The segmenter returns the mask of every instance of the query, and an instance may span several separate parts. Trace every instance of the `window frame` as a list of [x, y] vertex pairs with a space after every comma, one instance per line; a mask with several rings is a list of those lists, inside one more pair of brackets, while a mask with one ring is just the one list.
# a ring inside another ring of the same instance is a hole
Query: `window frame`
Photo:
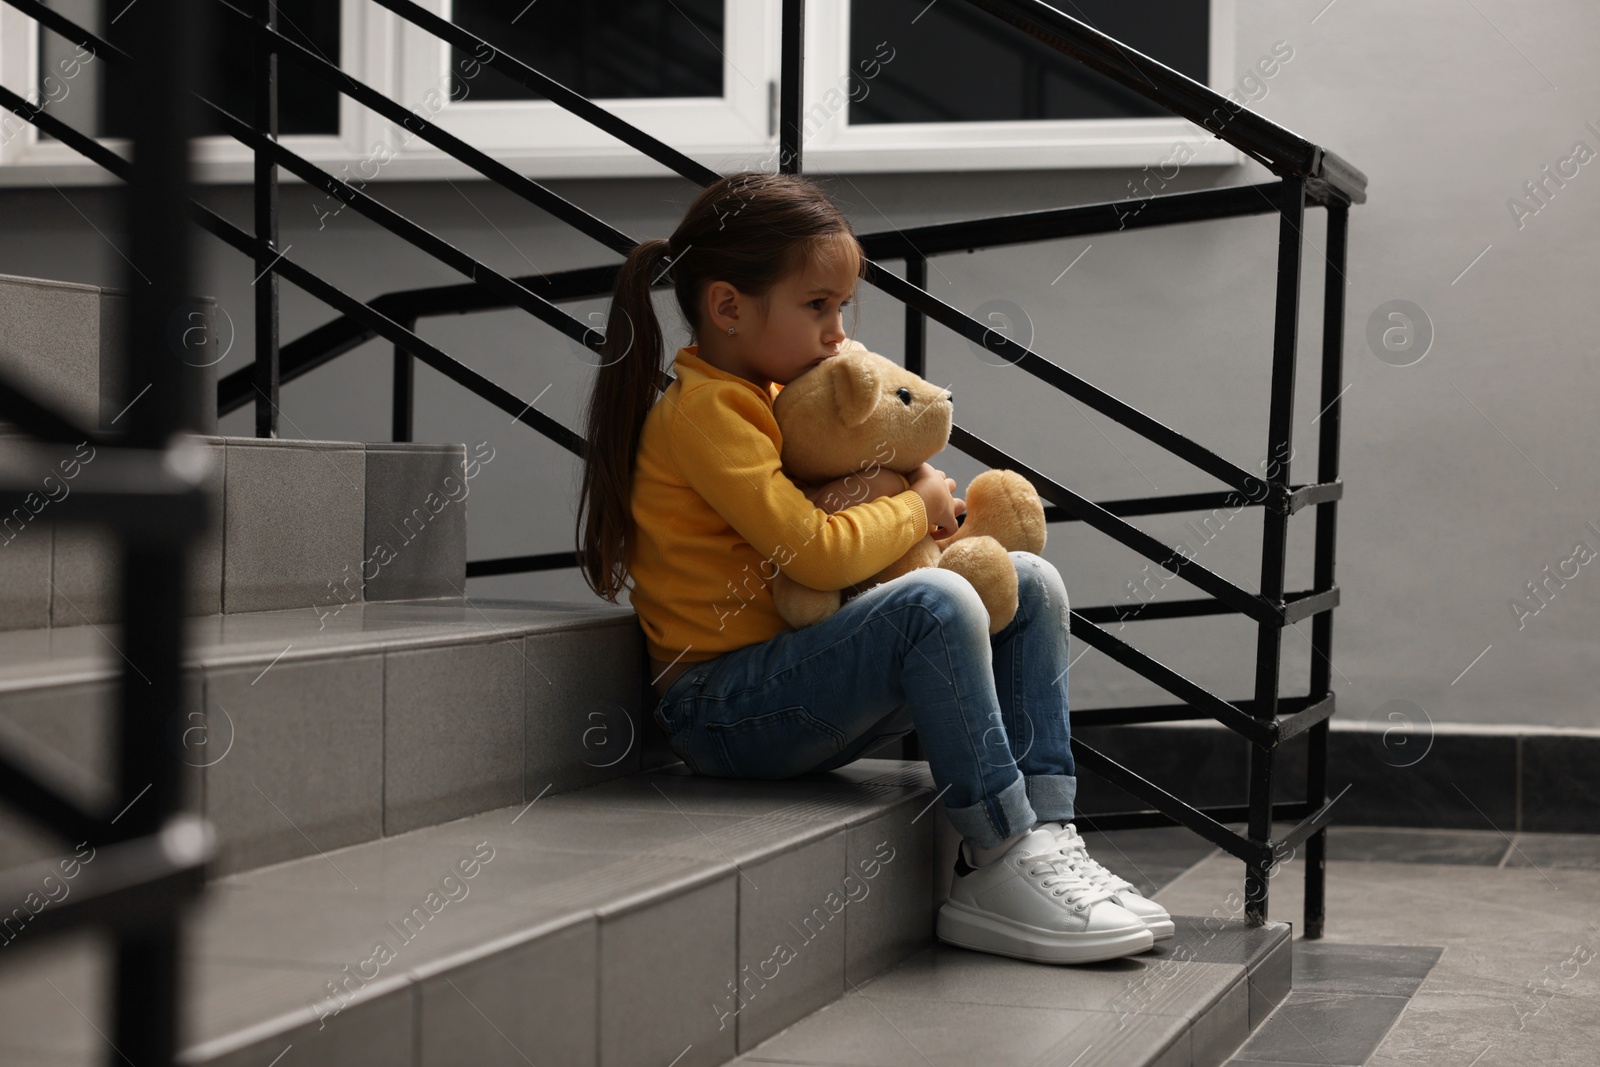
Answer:
[[[7, 111], [24, 128], [0, 147], [0, 187], [44, 185], [46, 181], [76, 185], [119, 185], [121, 180], [59, 141], [40, 139], [38, 128]], [[393, 16], [362, 0], [341, 0], [339, 65], [353, 77], [383, 91], [393, 78]], [[364, 107], [340, 93], [338, 133], [282, 135], [281, 144], [340, 176], [357, 176], [350, 168], [367, 155], [384, 123]], [[10, 5], [0, 5], [0, 84], [26, 97], [40, 78], [39, 25]], [[192, 180], [200, 184], [250, 183], [253, 176], [253, 150], [228, 135], [210, 135], [194, 139]], [[131, 144], [128, 138], [103, 137], [98, 142], [123, 158], [131, 157]], [[299, 182], [298, 178], [280, 169], [280, 182]]]
[[[1239, 165], [1245, 155], [1184, 118], [1172, 117], [848, 125], [849, 0], [807, 0], [803, 117], [819, 107], [833, 115], [806, 135], [802, 168], [808, 172], [843, 173], [1116, 168], [1169, 165], [1180, 142], [1188, 144], [1187, 165]], [[495, 101], [449, 100], [449, 45], [367, 0], [340, 0], [342, 69], [533, 179], [668, 176], [672, 171], [548, 101]], [[781, 0], [727, 0], [722, 99], [678, 97], [602, 103], [607, 109], [717, 171], [776, 169]], [[340, 93], [340, 133], [284, 136], [283, 144], [340, 177], [376, 181], [472, 178], [476, 171]], [[115, 184], [119, 180], [58, 142], [40, 142], [34, 126], [0, 145], [0, 187], [45, 184]], [[38, 78], [37, 23], [8, 5], [0, 5], [0, 82], [23, 94]], [[228, 136], [208, 136], [196, 140], [194, 180], [202, 184], [249, 183], [252, 178], [252, 151]], [[1209, 81], [1222, 94], [1232, 89], [1236, 0], [1210, 0]], [[452, 0], [418, 0], [426, 9], [448, 19]], [[126, 157], [127, 139], [106, 137], [101, 143]], [[280, 182], [295, 183], [301, 179], [280, 169]], [[739, 55], [738, 69], [726, 57]]]
[[[891, 171], [958, 171], [1155, 166], [1170, 162], [1174, 144], [1191, 141], [1190, 165], [1223, 165], [1243, 163], [1243, 153], [1187, 120], [1176, 116], [1117, 119], [1048, 119], [921, 123], [874, 123], [851, 127], [847, 122], [852, 61], [848, 54], [850, 0], [811, 0], [808, 8], [805, 75], [807, 114], [820, 102], [835, 115], [806, 138], [803, 152], [806, 169], [857, 173]], [[1225, 94], [1232, 86], [1218, 81], [1234, 65], [1235, 0], [1210, 0], [1208, 74], [1210, 86]], [[870, 57], [855, 57], [857, 66]], [[830, 87], [835, 97], [825, 101]]]

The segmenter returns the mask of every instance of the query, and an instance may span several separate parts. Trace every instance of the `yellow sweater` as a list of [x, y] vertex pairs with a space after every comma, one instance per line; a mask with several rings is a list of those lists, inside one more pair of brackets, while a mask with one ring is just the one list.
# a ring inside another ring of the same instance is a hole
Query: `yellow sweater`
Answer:
[[780, 469], [781, 436], [771, 406], [782, 386], [774, 382], [771, 392], [702, 361], [695, 345], [678, 349], [673, 372], [676, 379], [647, 414], [638, 447], [631, 494], [635, 534], [628, 553], [632, 606], [641, 622], [650, 656], [662, 661], [700, 661], [774, 637], [789, 627], [776, 611], [770, 584], [779, 571], [814, 589], [840, 589], [870, 577], [901, 556], [929, 531], [922, 498], [910, 489], [829, 514], [811, 502]]

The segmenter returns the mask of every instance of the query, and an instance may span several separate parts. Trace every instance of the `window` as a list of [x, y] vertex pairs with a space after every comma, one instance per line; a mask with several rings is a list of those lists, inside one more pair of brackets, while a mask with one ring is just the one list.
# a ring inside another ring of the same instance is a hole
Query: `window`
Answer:
[[[47, 113], [127, 156], [130, 120], [140, 96], [127, 71], [108, 61], [97, 60], [9, 5], [0, 5], [0, 84], [39, 103]], [[379, 125], [367, 111], [286, 59], [279, 60], [279, 128], [284, 144], [337, 173], [365, 154]], [[274, 0], [279, 13], [279, 32], [355, 76], [384, 87], [388, 74], [384, 61], [383, 36], [394, 32], [365, 0]], [[120, 180], [12, 113], [0, 114], [0, 183], [43, 185], [43, 181], [114, 184]], [[212, 18], [213, 48], [222, 60], [200, 66], [211, 80], [200, 92], [229, 112], [248, 122], [253, 112], [247, 32], [219, 14]], [[251, 150], [227, 135], [202, 111], [205, 134], [196, 141], [196, 177], [203, 181], [248, 182], [251, 176]], [[96, 0], [49, 0], [48, 6], [120, 47], [127, 47], [130, 28], [141, 14], [140, 4], [106, 4]]]
[[[813, 0], [807, 58], [806, 169], [843, 171], [985, 169], [1155, 165], [1169, 158], [1177, 141], [1189, 144], [1189, 163], [1241, 163], [1243, 155], [1186, 120], [1168, 115], [1143, 97], [978, 8], [952, 0]], [[1204, 84], [1227, 91], [1232, 70], [1233, 0], [1056, 0], [1057, 8]]]
[[[1164, 115], [1138, 95], [962, 0], [807, 0], [804, 116], [805, 170], [816, 172], [969, 170], [1158, 165], [1183, 141], [1190, 164], [1242, 163], [1243, 155], [1188, 121]], [[782, 1], [769, 0], [418, 0], [425, 8], [465, 28], [679, 150], [720, 171], [775, 166]], [[365, 0], [278, 0], [281, 31], [420, 115], [532, 178], [659, 175], [667, 169], [455, 47]], [[285, 62], [281, 68], [280, 128], [285, 144], [340, 176], [413, 180], [468, 176], [471, 169]], [[107, 63], [79, 63], [73, 80], [60, 79], [60, 65], [79, 52], [8, 5], [0, 4], [0, 84], [49, 102], [49, 112], [123, 150], [129, 111], [139, 98]], [[1234, 0], [1056, 0], [1064, 10], [1222, 92], [1232, 89]], [[93, 164], [14, 117], [0, 143], [0, 184], [115, 181]], [[220, 19], [218, 50], [239, 59], [219, 64], [211, 97], [242, 118], [252, 111], [244, 40]], [[229, 137], [202, 137], [196, 153], [200, 181], [249, 181], [251, 153]], [[50, 0], [57, 9], [93, 28], [105, 20], [100, 0]], [[384, 163], [375, 176], [364, 168], [379, 157]]]

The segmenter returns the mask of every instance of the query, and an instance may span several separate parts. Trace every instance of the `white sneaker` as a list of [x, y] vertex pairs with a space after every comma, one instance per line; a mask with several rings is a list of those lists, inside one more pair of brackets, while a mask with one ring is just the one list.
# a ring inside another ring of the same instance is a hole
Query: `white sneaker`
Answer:
[[1096, 887], [1112, 892], [1111, 901], [1142, 919], [1149, 928], [1155, 940], [1171, 938], [1175, 932], [1175, 924], [1165, 908], [1142, 894], [1132, 883], [1110, 871], [1088, 854], [1085, 842], [1071, 822], [1047, 822], [1042, 829], [1052, 829], [1056, 841], [1072, 870]]
[[1115, 904], [1112, 891], [1094, 886], [1072, 869], [1051, 831], [1043, 828], [1027, 833], [998, 860], [974, 869], [959, 851], [949, 898], [938, 913], [937, 935], [941, 941], [966, 948], [1033, 961], [1057, 963], [1085, 963], [1117, 958], [1150, 949], [1154, 938], [1141, 917]]

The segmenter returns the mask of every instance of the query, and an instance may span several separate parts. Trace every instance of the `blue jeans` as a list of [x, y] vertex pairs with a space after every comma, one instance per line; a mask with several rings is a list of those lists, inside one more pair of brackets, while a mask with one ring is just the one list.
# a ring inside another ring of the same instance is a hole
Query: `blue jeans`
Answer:
[[914, 571], [861, 593], [826, 621], [690, 665], [673, 683], [654, 709], [672, 750], [697, 775], [773, 779], [837, 768], [881, 744], [916, 730], [953, 827], [977, 847], [991, 847], [1042, 820], [1072, 820], [1076, 782], [1069, 742], [1067, 679], [1069, 647], [1067, 594], [1057, 568], [1034, 553], [1010, 552], [1019, 576], [1019, 607], [1013, 620], [995, 635], [988, 634], [988, 615], [974, 587], [958, 573], [933, 567]]

